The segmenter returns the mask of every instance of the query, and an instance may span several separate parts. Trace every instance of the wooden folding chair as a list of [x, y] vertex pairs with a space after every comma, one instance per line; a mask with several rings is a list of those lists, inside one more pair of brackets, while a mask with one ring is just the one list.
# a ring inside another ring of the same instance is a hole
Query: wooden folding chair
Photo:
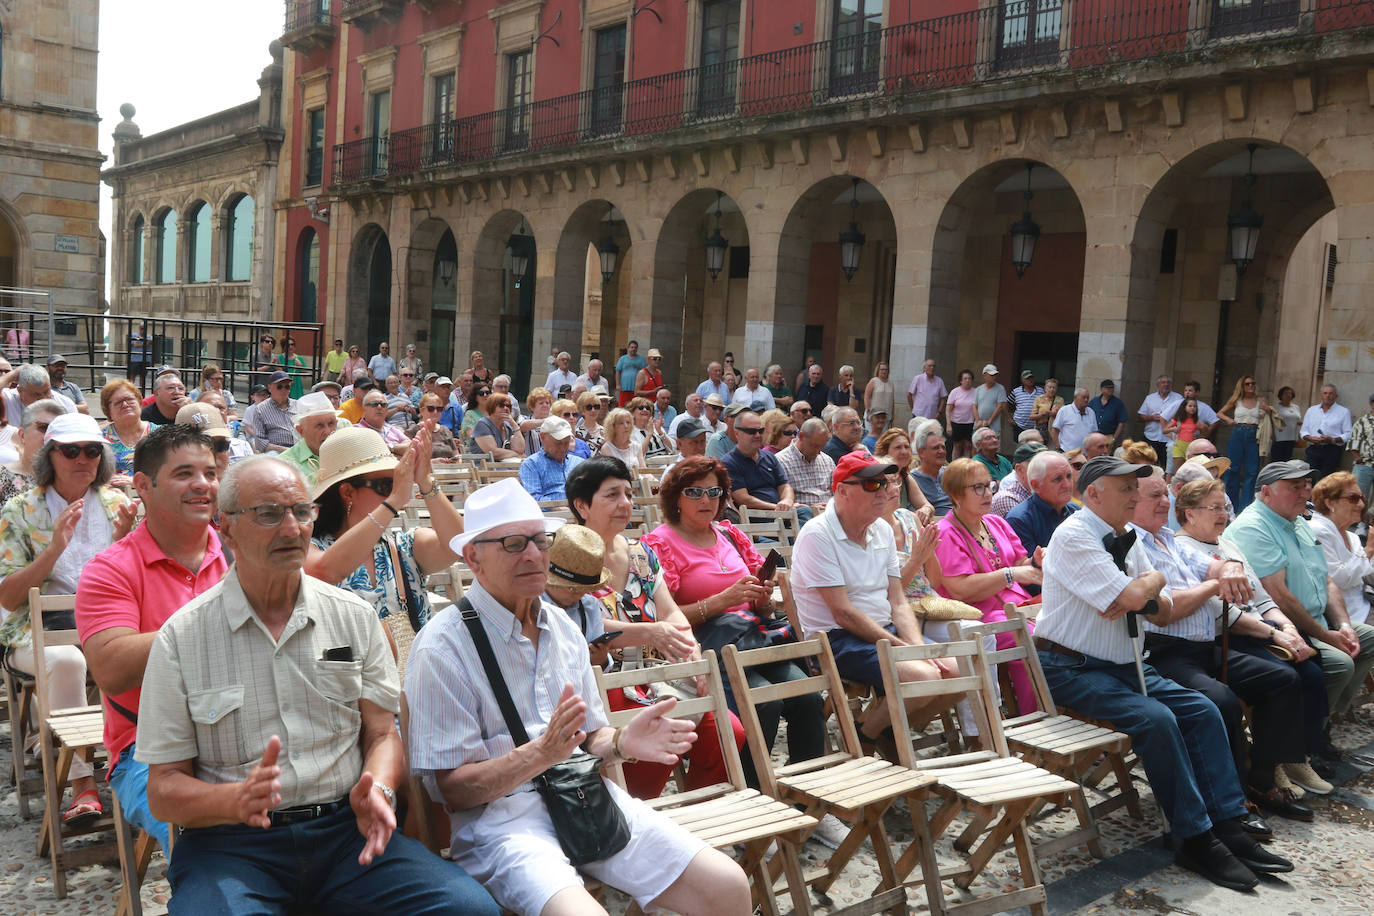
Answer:
[[[973, 821], [954, 842], [955, 850], [965, 855], [964, 863], [949, 870], [924, 872], [933, 912], [944, 913], [943, 879], [949, 878], [966, 891], [1006, 840], [1013, 840], [1021, 870], [1022, 888], [979, 897], [972, 908], [980, 912], [996, 912], [1028, 905], [1035, 916], [1044, 916], [1046, 893], [1025, 825], [1028, 814], [1045, 800], [1072, 802], [1082, 816], [1086, 808], [1079, 785], [1009, 754], [999, 719], [990, 715], [994, 687], [986, 669], [976, 670], [974, 660], [983, 647], [978, 640], [896, 647], [886, 638], [877, 644], [887, 702], [900, 760], [906, 766], [937, 779], [933, 792], [944, 800], [929, 824], [933, 835], [939, 837], [961, 812], [969, 814]], [[919, 760], [913, 750], [905, 701], [919, 698], [947, 698], [950, 704], [968, 698], [986, 750]], [[960, 676], [921, 681], [900, 681], [897, 668], [902, 662], [958, 659]], [[1079, 841], [1096, 843], [1096, 831]], [[980, 844], [973, 844], [991, 824]]]
[[41, 798], [43, 791], [42, 770], [29, 763], [25, 749], [30, 735], [34, 733], [33, 704], [34, 678], [12, 670], [6, 664], [3, 668], [3, 678], [7, 699], [7, 709], [11, 740], [11, 770], [10, 779], [16, 790], [16, 797], [21, 818], [28, 819], [33, 816], [32, 805], [35, 798]]
[[[755, 905], [771, 916], [778, 915], [773, 882], [780, 864], [797, 914], [811, 914], [810, 903], [796, 850], [818, 823], [817, 818], [775, 798], [757, 792], [746, 785], [715, 655], [708, 652], [704, 660], [607, 673], [594, 669], [610, 726], [622, 727], [642, 711], [643, 706], [614, 711], [608, 698], [611, 691], [703, 675], [708, 681], [708, 696], [678, 702], [672, 715], [685, 716], [713, 712], [717, 734], [698, 733], [698, 741], [718, 740], [724, 757], [729, 782], [660, 797], [646, 802], [716, 849], [744, 846], [741, 865], [750, 876]], [[622, 788], [626, 788], [621, 765], [609, 768], [610, 775]], [[766, 849], [776, 840], [779, 850], [770, 863]]]
[[[839, 726], [841, 748], [815, 759], [774, 767], [756, 707], [760, 704], [824, 690], [832, 697], [843, 697], [844, 689], [827, 639], [823, 633], [810, 640], [740, 652], [734, 645], [725, 646], [723, 658], [763, 792], [781, 801], [803, 804], [808, 814], [819, 819], [828, 813], [852, 825], [848, 836], [832, 854], [823, 870], [806, 876], [806, 882], [821, 892], [831, 886], [866, 839], [870, 839], [881, 878], [874, 896], [899, 886], [904, 876], [919, 862], [924, 874], [938, 873], [924, 808], [934, 778], [863, 753], [847, 702], [832, 703]], [[895, 861], [882, 818], [900, 797], [907, 800], [915, 836], [900, 865]], [[807, 671], [812, 663], [820, 674], [793, 681], [753, 687], [747, 682], [747, 668], [783, 661], [794, 661]], [[938, 882], [931, 882], [927, 895], [939, 893]], [[941, 903], [930, 897], [932, 909]]]
[[[966, 636], [978, 638], [1011, 632], [1016, 642], [1012, 647], [984, 653], [981, 663], [1005, 668], [1008, 662], [1019, 659], [1024, 663], [1040, 710], [1004, 719], [1002, 727], [1009, 748], [1035, 764], [1104, 794], [1105, 798], [1088, 807], [1088, 817], [1095, 825], [1095, 819], [1124, 806], [1134, 818], [1142, 818], [1138, 792], [1134, 785], [1127, 760], [1132, 747], [1129, 736], [1106, 727], [1060, 713], [1053, 700], [1024, 618], [1009, 613], [1008, 620], [985, 624], [965, 624], [960, 627]], [[1100, 769], [1104, 762], [1116, 777], [1115, 790], [1110, 792], [1097, 787], [1101, 780], [1089, 781], [1089, 775]], [[1037, 848], [1048, 854], [1064, 847], [1058, 839]]]
[[[142, 910], [140, 890], [157, 843], [153, 835], [145, 831], [141, 831], [125, 819], [118, 799], [112, 791], [113, 818], [122, 883], [117, 904], [116, 916], [142, 916]], [[169, 859], [171, 852], [164, 851]]]
[[80, 645], [75, 628], [44, 630], [44, 615], [60, 612], [74, 612], [75, 595], [42, 595], [37, 587], [30, 589], [29, 598], [33, 652], [36, 663], [34, 698], [37, 711], [35, 727], [39, 729], [45, 800], [43, 821], [38, 838], [37, 854], [51, 858], [54, 894], [62, 900], [67, 894], [66, 873], [68, 869], [98, 862], [115, 862], [118, 854], [115, 838], [74, 848], [67, 847], [66, 841], [74, 837], [114, 831], [114, 820], [109, 814], [102, 814], [94, 823], [71, 829], [63, 825], [61, 805], [72, 761], [78, 753], [92, 760], [98, 750], [103, 750], [103, 712], [100, 705], [53, 711], [49, 708], [46, 666], [43, 661], [47, 646]]
[[[408, 807], [406, 820], [403, 826], [405, 834], [424, 843], [432, 852], [443, 857], [449, 846], [449, 821], [443, 805], [432, 800], [418, 775], [407, 767], [407, 785]], [[406, 697], [403, 690], [400, 699], [399, 728], [408, 759], [409, 737], [409, 711]]]

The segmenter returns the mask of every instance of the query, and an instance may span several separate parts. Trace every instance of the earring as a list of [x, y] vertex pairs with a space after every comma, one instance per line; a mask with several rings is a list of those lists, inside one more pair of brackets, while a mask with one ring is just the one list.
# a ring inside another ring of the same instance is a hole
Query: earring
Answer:
[[347, 515], [351, 514], [352, 500], [351, 498], [347, 498], [344, 500], [345, 510], [345, 514]]

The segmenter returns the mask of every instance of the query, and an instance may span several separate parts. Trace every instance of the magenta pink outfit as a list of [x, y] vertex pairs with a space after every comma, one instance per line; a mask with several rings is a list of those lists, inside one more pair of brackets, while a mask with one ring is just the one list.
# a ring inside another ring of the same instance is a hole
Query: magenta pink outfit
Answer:
[[[938, 522], [940, 538], [936, 551], [936, 558], [945, 577], [969, 575], [1008, 568], [1025, 556], [1025, 550], [1018, 536], [1004, 519], [994, 514], [983, 515], [983, 524], [996, 546], [995, 550], [985, 549], [959, 522], [951, 511]], [[1031, 598], [1018, 582], [980, 601], [971, 603], [981, 611], [985, 624], [1006, 620], [1004, 604], [1008, 602], [1018, 606]], [[1020, 714], [1024, 715], [1038, 709], [1038, 703], [1023, 661], [1017, 660], [1008, 664]], [[1014, 647], [1014, 637], [1009, 632], [997, 635], [996, 645], [999, 650]], [[937, 586], [937, 592], [946, 597], [954, 597], [945, 587]], [[1034, 621], [1027, 621], [1032, 630]]]
[[[712, 548], [701, 548], [687, 542], [670, 525], [662, 524], [644, 536], [641, 540], [652, 547], [661, 563], [665, 583], [681, 608], [688, 609], [698, 601], [721, 594], [744, 576], [753, 574], [763, 563], [763, 559], [754, 548], [747, 535], [728, 522], [722, 522], [715, 525], [716, 538]], [[746, 604], [729, 610], [747, 609]]]

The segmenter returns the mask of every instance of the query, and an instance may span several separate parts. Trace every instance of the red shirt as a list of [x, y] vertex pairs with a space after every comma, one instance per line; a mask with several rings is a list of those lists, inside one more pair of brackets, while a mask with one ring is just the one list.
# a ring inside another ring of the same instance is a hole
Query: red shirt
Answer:
[[[192, 573], [165, 554], [142, 523], [128, 535], [95, 557], [82, 571], [76, 594], [76, 623], [81, 642], [109, 628], [126, 627], [141, 633], [153, 632], [185, 604], [220, 581], [228, 569], [217, 533], [207, 529], [207, 548], [199, 572]], [[112, 760], [117, 760], [122, 751], [135, 741], [136, 725], [106, 702], [104, 741]], [[126, 709], [137, 712], [142, 688], [134, 688], [112, 698]]]

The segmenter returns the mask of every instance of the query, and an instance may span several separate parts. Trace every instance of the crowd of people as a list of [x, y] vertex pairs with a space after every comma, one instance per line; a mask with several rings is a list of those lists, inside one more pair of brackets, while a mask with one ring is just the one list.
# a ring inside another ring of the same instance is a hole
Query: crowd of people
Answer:
[[[151, 368], [151, 394], [120, 377], [100, 389], [98, 423], [59, 355], [0, 374], [9, 462], [0, 472], [0, 644], [13, 671], [47, 669], [53, 709], [83, 706], [88, 674], [103, 691], [111, 786], [128, 818], [167, 845], [170, 822], [181, 829], [170, 871], [173, 913], [236, 911], [247, 898], [330, 907], [384, 901], [391, 912], [595, 912], [583, 875], [623, 889], [641, 904], [687, 913], [749, 913], [749, 886], [740, 867], [649, 807], [682, 759], [689, 791], [726, 779], [714, 719], [675, 719], [659, 693], [629, 690], [609, 696], [612, 710], [639, 709], [629, 725], [610, 729], [592, 674], [593, 666], [635, 667], [826, 634], [843, 677], [882, 690], [877, 646], [960, 639], [959, 619], [994, 623], [1024, 608], [1054, 701], [1130, 734], [1167, 821], [1178, 863], [1237, 890], [1292, 864], [1256, 842], [1274, 835], [1266, 816], [1312, 821], [1302, 796], [1332, 792], [1328, 768], [1344, 754], [1332, 739], [1374, 664], [1374, 629], [1368, 623], [1374, 544], [1362, 536], [1374, 465], [1374, 415], [1354, 421], [1330, 384], [1303, 415], [1286, 387], [1271, 406], [1247, 375], [1217, 411], [1163, 375], [1135, 413], [1143, 438], [1124, 438], [1132, 417], [1109, 379], [1065, 398], [1027, 369], [1009, 393], [992, 363], [948, 389], [930, 359], [906, 389], [911, 423], [893, 426], [897, 392], [884, 362], [865, 385], [844, 365], [831, 383], [812, 360], [789, 387], [781, 365], [737, 370], [728, 353], [680, 403], [663, 383], [661, 351], [630, 342], [609, 375], [599, 359], [577, 374], [567, 351], [551, 352], [547, 378], [521, 401], [479, 351], [455, 378], [425, 370], [411, 345], [397, 362], [384, 342], [369, 359], [337, 339], [318, 382], [290, 343], [264, 334], [248, 398], [239, 403], [212, 362], [190, 381], [172, 367]], [[623, 765], [627, 790], [607, 789], [629, 827], [628, 845], [574, 868], [536, 790], [541, 772], [587, 753]], [[795, 763], [826, 754], [826, 700], [815, 692], [761, 706], [765, 747], [749, 747], [728, 685], [729, 724], [752, 785], [785, 720], [787, 757]], [[407, 765], [450, 816], [451, 863], [396, 830]], [[789, 565], [797, 628], [776, 603], [770, 549], [743, 531], [749, 510], [781, 512], [796, 539]], [[81, 645], [32, 653], [27, 594], [74, 593]], [[467, 495], [460, 513], [434, 471], [467, 455], [518, 473]], [[94, 773], [76, 760], [64, 823], [93, 821], [104, 812]], [[875, 704], [859, 726], [864, 749], [897, 760], [886, 704]], [[437, 603], [426, 578], [462, 562], [476, 579], [459, 605]], [[649, 477], [663, 524], [627, 538], [641, 477]], [[1029, 671], [1012, 661], [1008, 704], [1026, 714], [1038, 705]], [[788, 661], [749, 669], [751, 686], [805, 679], [809, 672]], [[905, 682], [957, 676], [944, 659], [899, 664]], [[838, 847], [849, 827], [827, 815], [812, 836]], [[418, 501], [428, 522], [402, 530], [391, 522]], [[504, 687], [492, 680], [476, 632], [487, 632]], [[508, 689], [526, 734], [513, 734], [501, 695]], [[918, 722], [937, 711], [927, 699], [907, 706]], [[414, 633], [414, 646], [398, 655], [397, 625]], [[1143, 617], [1143, 639], [1128, 636], [1126, 616]], [[960, 710], [965, 737], [980, 742], [972, 715]], [[396, 729], [404, 698], [409, 710], [407, 743]], [[1211, 437], [1229, 428], [1226, 457]]]

